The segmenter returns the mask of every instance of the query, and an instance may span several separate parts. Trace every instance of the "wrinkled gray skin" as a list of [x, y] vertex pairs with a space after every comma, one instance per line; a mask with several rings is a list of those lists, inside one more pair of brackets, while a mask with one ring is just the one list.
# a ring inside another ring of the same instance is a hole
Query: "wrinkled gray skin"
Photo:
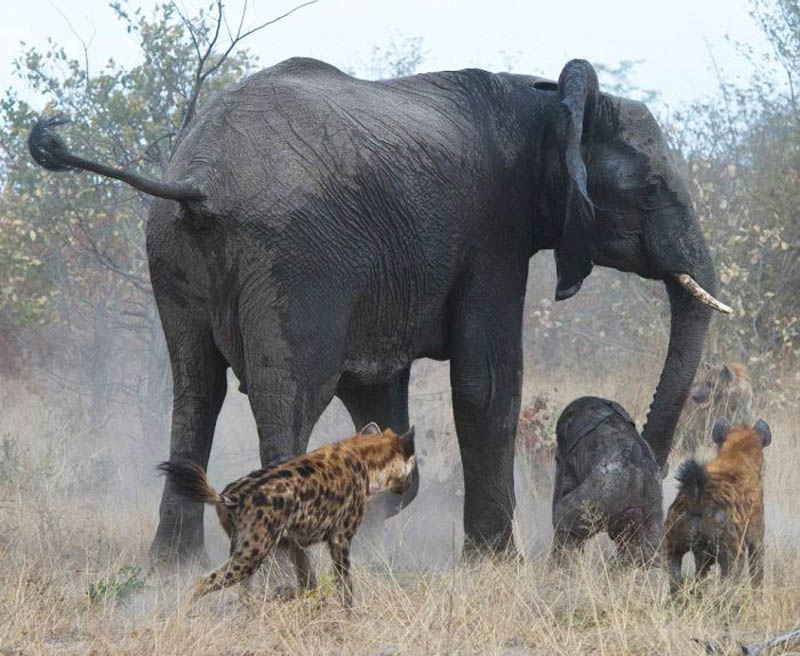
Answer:
[[632, 419], [624, 409], [614, 402], [595, 397], [581, 397], [568, 405], [557, 421], [556, 475], [553, 499], [554, 556], [561, 561], [570, 549], [579, 547], [588, 539], [601, 532], [606, 532], [616, 545], [621, 562], [644, 564], [653, 560], [661, 539], [663, 520], [660, 469], [650, 448], [639, 434]]
[[[514, 506], [513, 454], [522, 378], [521, 326], [529, 257], [543, 249], [555, 250], [559, 300], [575, 294], [595, 263], [665, 281], [672, 313], [669, 351], [644, 434], [662, 464], [666, 461], [677, 419], [698, 365], [710, 313], [672, 281], [672, 275], [685, 272], [713, 294], [713, 266], [684, 182], [671, 161], [661, 130], [644, 104], [600, 93], [594, 68], [580, 59], [567, 63], [557, 84], [529, 76], [470, 70], [433, 73], [386, 81], [361, 81], [315, 59], [291, 59], [251, 76], [206, 104], [182, 135], [164, 181], [149, 180], [69, 155], [44, 126], [28, 140], [36, 160], [50, 168], [85, 168], [116, 177], [156, 196], [147, 225], [147, 249], [153, 286], [170, 352], [175, 389], [169, 458], [208, 462], [216, 419], [224, 398], [226, 367], [232, 367], [247, 393], [258, 426], [261, 462], [304, 451], [314, 424], [334, 395], [342, 399], [358, 428], [370, 421], [401, 431], [408, 429], [408, 385], [411, 362], [424, 357], [450, 361], [453, 407], [465, 479], [464, 523], [467, 546], [509, 547]], [[155, 555], [194, 554], [203, 546], [202, 506], [180, 500], [166, 485], [153, 550]]]

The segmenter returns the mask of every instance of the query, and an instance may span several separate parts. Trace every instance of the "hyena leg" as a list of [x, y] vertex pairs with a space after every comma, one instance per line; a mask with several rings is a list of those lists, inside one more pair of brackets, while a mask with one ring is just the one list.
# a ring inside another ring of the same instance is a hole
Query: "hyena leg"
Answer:
[[670, 589], [670, 594], [674, 595], [677, 594], [680, 589], [681, 583], [681, 565], [683, 556], [685, 552], [678, 549], [668, 550], [667, 561]]
[[239, 601], [244, 605], [249, 606], [257, 599], [253, 589], [252, 579], [252, 575], [244, 577], [240, 582], [239, 593]]
[[333, 564], [335, 573], [340, 589], [343, 605], [348, 609], [352, 607], [353, 603], [353, 595], [350, 568], [350, 560], [349, 556], [350, 548], [350, 540], [343, 535], [334, 535], [327, 542]]
[[717, 561], [719, 565], [722, 578], [739, 577], [742, 573], [744, 562], [744, 549], [735, 549], [724, 547], [720, 549], [717, 557]]
[[303, 590], [314, 590], [317, 586], [316, 576], [313, 568], [310, 562], [306, 551], [302, 547], [295, 543], [291, 543], [289, 547], [297, 578], [299, 588]]
[[695, 569], [696, 567], [695, 580], [698, 582], [705, 578], [709, 574], [710, 568], [715, 564], [715, 557], [702, 549], [698, 549], [693, 552], [695, 563]]
[[694, 577], [695, 583], [700, 583], [708, 574], [716, 561], [716, 559], [713, 554], [708, 553], [705, 549], [695, 549], [692, 553], [694, 556]]
[[747, 550], [749, 569], [752, 586], [760, 586], [763, 580], [764, 573], [763, 550], [763, 543], [755, 541], [747, 543]]
[[277, 540], [268, 536], [262, 543], [248, 550], [238, 547], [231, 556], [228, 561], [213, 572], [200, 578], [195, 585], [187, 606], [191, 605], [199, 599], [210, 592], [223, 589], [243, 581], [247, 582], [269, 553], [274, 550]]

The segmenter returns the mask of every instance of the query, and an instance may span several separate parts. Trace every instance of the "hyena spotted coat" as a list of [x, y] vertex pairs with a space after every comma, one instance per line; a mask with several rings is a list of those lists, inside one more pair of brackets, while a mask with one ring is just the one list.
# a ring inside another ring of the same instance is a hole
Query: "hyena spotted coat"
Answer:
[[747, 555], [752, 583], [759, 586], [763, 578], [764, 511], [762, 479], [763, 449], [772, 442], [768, 424], [761, 419], [751, 428], [745, 424], [733, 428], [724, 417], [714, 423], [712, 438], [718, 449], [717, 456], [703, 466], [691, 458], [682, 464], [677, 475], [680, 486], [678, 495], [670, 507], [665, 525], [665, 547], [668, 565], [671, 591], [676, 592], [680, 588], [682, 556], [689, 551], [693, 552], [698, 580], [704, 577], [715, 562], [719, 564], [723, 577], [739, 571]]
[[299, 583], [302, 587], [314, 588], [315, 578], [303, 549], [318, 542], [327, 542], [345, 605], [352, 606], [349, 553], [351, 541], [363, 518], [368, 497], [385, 489], [401, 495], [409, 488], [415, 465], [413, 428], [401, 436], [390, 430], [381, 431], [371, 423], [357, 435], [249, 474], [231, 483], [218, 493], [211, 487], [202, 468], [192, 461], [164, 462], [159, 465], [178, 494], [187, 499], [215, 505], [221, 524], [231, 539], [229, 560], [215, 571], [199, 579], [195, 586], [189, 604], [210, 592], [241, 582], [247, 585], [252, 574], [280, 542], [289, 543]]
[[711, 430], [714, 420], [718, 417], [727, 417], [733, 425], [752, 422], [754, 418], [752, 409], [753, 399], [753, 391], [747, 367], [743, 363], [730, 361], [719, 365], [704, 364], [704, 374], [692, 391], [684, 406], [678, 426], [678, 442], [686, 451], [693, 452]]

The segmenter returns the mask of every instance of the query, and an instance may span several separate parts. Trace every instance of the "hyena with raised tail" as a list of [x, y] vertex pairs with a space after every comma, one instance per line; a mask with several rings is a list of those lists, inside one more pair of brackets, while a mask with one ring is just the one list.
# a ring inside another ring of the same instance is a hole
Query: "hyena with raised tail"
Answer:
[[319, 542], [327, 542], [345, 607], [353, 605], [349, 555], [351, 542], [363, 518], [368, 497], [385, 489], [400, 495], [408, 489], [416, 463], [414, 451], [414, 428], [401, 436], [370, 423], [359, 434], [254, 472], [231, 483], [219, 493], [210, 485], [201, 466], [191, 461], [163, 462], [159, 467], [179, 495], [187, 499], [214, 505], [221, 523], [231, 540], [229, 560], [215, 571], [199, 579], [189, 600], [190, 604], [209, 592], [222, 589], [240, 582], [247, 586], [252, 575], [279, 543], [289, 543], [299, 584], [306, 589], [315, 587], [316, 580], [303, 548]]
[[702, 579], [716, 562], [720, 565], [722, 577], [726, 577], [741, 571], [746, 556], [753, 585], [759, 585], [763, 578], [764, 532], [764, 508], [762, 479], [763, 451], [771, 442], [771, 432], [767, 423], [760, 418], [752, 428], [745, 423], [734, 427], [723, 417], [714, 423], [712, 438], [718, 449], [717, 457], [703, 465], [691, 458], [682, 464], [676, 477], [680, 484], [678, 494], [669, 509], [665, 526], [664, 545], [668, 567], [671, 593], [677, 592], [681, 584], [681, 562], [685, 552], [692, 552], [695, 560], [696, 580]]

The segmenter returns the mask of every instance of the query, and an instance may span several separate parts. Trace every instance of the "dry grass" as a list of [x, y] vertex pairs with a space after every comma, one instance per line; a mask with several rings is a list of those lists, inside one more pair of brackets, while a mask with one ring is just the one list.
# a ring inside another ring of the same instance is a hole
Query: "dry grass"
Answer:
[[[64, 417], [50, 412], [41, 401], [8, 389], [2, 404], [9, 409], [0, 428], [0, 654], [267, 654], [702, 654], [693, 638], [752, 641], [798, 625], [800, 617], [800, 556], [794, 546], [800, 533], [800, 501], [796, 473], [800, 464], [790, 418], [765, 416], [772, 424], [774, 441], [767, 453], [767, 572], [763, 592], [720, 582], [715, 574], [696, 594], [671, 601], [664, 571], [613, 570], [608, 540], [598, 539], [565, 570], [551, 571], [544, 555], [549, 542], [550, 472], [518, 471], [518, 537], [528, 558], [523, 562], [458, 563], [454, 556], [461, 547], [458, 484], [448, 480], [455, 442], [428, 443], [426, 486], [407, 514], [390, 522], [376, 543], [361, 542], [354, 557], [357, 607], [350, 616], [340, 607], [329, 575], [323, 573], [320, 592], [284, 604], [266, 597], [252, 609], [241, 606], [234, 591], [208, 596], [185, 617], [175, 611], [197, 571], [170, 575], [147, 571], [146, 551], [155, 528], [158, 492], [150, 469], [160, 454], [141, 456], [136, 466], [123, 460], [110, 465], [99, 437], [81, 434], [79, 420], [64, 426]], [[645, 383], [626, 395], [600, 382], [596, 392], [618, 397], [640, 417], [649, 400]], [[439, 433], [451, 431], [446, 404], [438, 403], [435, 413], [425, 399], [425, 422]], [[207, 515], [210, 559], [219, 562], [226, 546], [212, 515]], [[579, 394], [562, 380], [558, 393], [544, 389], [562, 404]], [[224, 482], [228, 473], [212, 470], [212, 480]], [[318, 555], [320, 572], [328, 572], [327, 557]], [[235, 454], [236, 446], [226, 441], [221, 448]], [[223, 434], [230, 437], [235, 427], [223, 425]], [[667, 485], [667, 502], [675, 490]]]

